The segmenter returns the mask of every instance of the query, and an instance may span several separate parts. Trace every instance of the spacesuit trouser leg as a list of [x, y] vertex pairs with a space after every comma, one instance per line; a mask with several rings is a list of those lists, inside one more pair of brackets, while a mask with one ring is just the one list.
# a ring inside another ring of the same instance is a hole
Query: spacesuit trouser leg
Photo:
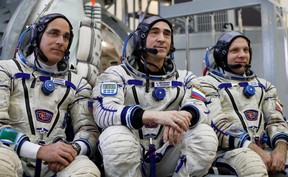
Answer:
[[101, 177], [100, 172], [96, 165], [86, 156], [82, 155], [80, 155], [75, 158], [75, 159], [70, 165], [63, 170], [61, 172], [57, 173], [57, 177], [72, 177], [70, 176], [77, 177]]
[[221, 168], [221, 166], [229, 167], [231, 170], [235, 172], [237, 176], [242, 177], [268, 177], [268, 173], [265, 165], [261, 158], [257, 153], [252, 150], [248, 148], [240, 148], [229, 151], [226, 152], [218, 158], [217, 159], [215, 164]]
[[184, 155], [186, 158], [184, 165], [180, 166], [183, 164], [183, 159], [178, 159], [178, 167], [180, 167], [179, 171], [174, 173], [173, 177], [185, 177], [192, 176], [201, 177], [207, 174], [212, 164], [215, 159], [218, 145], [218, 140], [216, 135], [213, 129], [209, 125], [205, 124], [200, 124], [195, 127], [187, 131], [184, 136], [184, 140], [185, 145], [182, 146], [181, 153], [182, 157]]
[[99, 139], [100, 152], [101, 152], [103, 159], [104, 168], [106, 177], [140, 177], [142, 176], [140, 167], [141, 163], [141, 147], [138, 138], [134, 135], [130, 129], [124, 126], [111, 126], [107, 128], [100, 134]]
[[[78, 155], [71, 164], [61, 171], [57, 173], [57, 177], [101, 177], [100, 171], [99, 170], [95, 164], [86, 156], [82, 155]], [[55, 176], [55, 172], [49, 170], [47, 165], [42, 164], [41, 175], [41, 177], [48, 177]], [[25, 168], [25, 174], [28, 176], [34, 176], [35, 172], [35, 167], [30, 164], [31, 165], [25, 165], [25, 162], [23, 162], [23, 164]]]
[[21, 162], [17, 154], [13, 151], [4, 145], [0, 142], [0, 176], [10, 177], [22, 177], [23, 171]]

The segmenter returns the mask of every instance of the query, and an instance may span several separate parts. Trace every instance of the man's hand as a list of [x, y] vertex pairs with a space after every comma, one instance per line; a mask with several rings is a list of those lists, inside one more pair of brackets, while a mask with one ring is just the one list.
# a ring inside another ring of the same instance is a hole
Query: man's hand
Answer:
[[287, 153], [287, 144], [285, 142], [279, 141], [279, 143], [278, 141], [274, 150], [273, 150], [271, 154], [272, 162], [271, 166], [269, 170], [270, 171], [273, 173], [277, 172], [281, 172], [281, 171], [285, 170], [286, 157]]
[[77, 155], [77, 153], [76, 151], [71, 145], [63, 143], [64, 142], [57, 142], [57, 143], [45, 145], [41, 146], [37, 153], [37, 159], [40, 159], [47, 163], [50, 170], [50, 167], [56, 171], [62, 169], [66, 167], [74, 160]]
[[183, 141], [184, 135], [183, 133], [178, 133], [175, 129], [171, 128], [173, 127], [165, 126], [163, 134], [163, 140], [165, 144], [168, 140], [170, 145], [171, 144], [175, 145], [181, 143]]
[[154, 123], [160, 125], [165, 125], [170, 127], [177, 131], [178, 133], [182, 134], [188, 130], [191, 123], [192, 116], [189, 112], [185, 111], [178, 111], [172, 110], [174, 111], [144, 111], [142, 122], [143, 124]]
[[261, 148], [254, 143], [250, 143], [248, 147], [249, 148], [256, 152], [259, 156], [260, 154], [260, 156], [262, 160], [265, 164], [268, 171], [269, 171], [269, 170], [271, 167], [272, 163], [272, 159], [269, 153], [266, 152]]
[[48, 169], [54, 172], [58, 172], [63, 170], [65, 167], [65, 166], [60, 163], [56, 162], [50, 162], [52, 163], [48, 163]]

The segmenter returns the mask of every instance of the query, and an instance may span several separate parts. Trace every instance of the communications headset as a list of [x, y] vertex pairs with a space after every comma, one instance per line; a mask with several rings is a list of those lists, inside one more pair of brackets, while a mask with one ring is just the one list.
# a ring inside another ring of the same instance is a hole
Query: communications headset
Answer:
[[[44, 32], [50, 22], [57, 18], [63, 18], [69, 24], [70, 30], [70, 36], [68, 46], [64, 54], [64, 58], [57, 64], [58, 68], [59, 71], [63, 71], [66, 72], [69, 68], [69, 63], [68, 63], [70, 51], [69, 50], [71, 46], [74, 37], [72, 24], [70, 22], [65, 16], [59, 13], [52, 13], [43, 16], [39, 18], [39, 20], [34, 23], [26, 28], [21, 34], [18, 42], [17, 49], [19, 56], [22, 61], [30, 66], [33, 66], [33, 68], [43, 73], [43, 71], [46, 75], [48, 73], [44, 71], [39, 68], [35, 65], [26, 61], [25, 57], [29, 56], [33, 51], [45, 62], [49, 61], [48, 60], [48, 59], [43, 53], [40, 49], [39, 46]], [[60, 73], [56, 73], [56, 75], [60, 75], [65, 74], [62, 72], [58, 72]]]
[[[173, 31], [172, 24], [167, 20], [159, 16], [152, 16], [143, 20], [138, 26], [136, 30], [129, 34], [129, 36], [125, 39], [122, 50], [122, 58], [123, 62], [127, 67], [130, 71], [138, 75], [139, 75], [140, 73], [141, 77], [146, 78], [146, 92], [148, 92], [149, 82], [150, 76], [148, 73], [147, 68], [147, 64], [154, 65], [155, 64], [149, 63], [146, 60], [146, 52], [152, 53], [152, 54], [156, 55], [158, 52], [158, 50], [154, 48], [147, 48], [146, 45], [146, 39], [150, 29], [152, 28], [152, 26], [158, 22], [162, 21], [166, 23], [167, 23], [171, 30], [171, 43], [169, 51], [167, 55], [167, 56], [170, 60], [165, 60], [171, 65], [172, 69], [172, 71], [164, 78], [168, 78], [174, 75], [175, 69], [174, 65], [172, 61], [174, 58], [175, 46], [174, 48]], [[144, 74], [137, 71], [132, 65], [136, 62], [135, 59], [139, 59], [143, 61], [145, 67], [146, 73]], [[131, 51], [127, 54], [127, 50]], [[157, 66], [156, 67], [159, 69]]]
[[[252, 54], [252, 49], [250, 43], [251, 43], [249, 39], [242, 33], [238, 31], [228, 31], [221, 35], [218, 40], [215, 46], [212, 47], [207, 49], [205, 56], [205, 61], [206, 69], [211, 72], [219, 76], [227, 78], [231, 78], [231, 76], [224, 75], [220, 72], [215, 69], [219, 67], [226, 71], [234, 73], [231, 69], [236, 69], [241, 67], [241, 64], [229, 65], [228, 64], [227, 57], [229, 48], [231, 44], [236, 38], [240, 37], [244, 38], [247, 42], [249, 47], [250, 59], [249, 64], [245, 65], [246, 69], [245, 74], [246, 72], [246, 77], [242, 76], [233, 76], [233, 79], [241, 80], [245, 80], [250, 78], [251, 77], [255, 77], [250, 69], [251, 68]], [[212, 51], [213, 53], [214, 60], [216, 65], [212, 67], [212, 63], [211, 65], [209, 61], [209, 56]]]

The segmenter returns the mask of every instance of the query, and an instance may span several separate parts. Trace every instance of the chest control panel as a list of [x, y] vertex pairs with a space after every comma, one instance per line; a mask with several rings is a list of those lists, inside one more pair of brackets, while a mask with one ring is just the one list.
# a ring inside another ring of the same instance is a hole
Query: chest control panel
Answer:
[[111, 96], [116, 95], [118, 91], [118, 87], [117, 83], [111, 82], [104, 82], [106, 83], [101, 83], [100, 90], [101, 94], [104, 96]]

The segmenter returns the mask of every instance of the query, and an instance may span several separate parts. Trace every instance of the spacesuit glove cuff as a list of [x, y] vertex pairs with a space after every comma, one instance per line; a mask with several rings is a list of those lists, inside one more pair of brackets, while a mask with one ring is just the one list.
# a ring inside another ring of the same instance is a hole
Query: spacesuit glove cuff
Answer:
[[81, 149], [78, 155], [86, 155], [88, 151], [88, 147], [87, 146], [84, 142], [80, 141], [75, 141], [75, 143], [79, 144], [81, 148]]
[[41, 146], [37, 144], [31, 143], [30, 141], [26, 141], [22, 144], [19, 154], [20, 156], [25, 158], [36, 159], [37, 155], [37, 153], [39, 149]]
[[243, 148], [248, 148], [248, 147], [251, 143], [251, 141], [247, 140], [243, 143], [243, 147], [242, 145]]
[[199, 121], [200, 117], [199, 112], [197, 108], [193, 106], [185, 106], [180, 109], [183, 110], [184, 110], [189, 112], [192, 116], [191, 123], [190, 127], [194, 127]]

